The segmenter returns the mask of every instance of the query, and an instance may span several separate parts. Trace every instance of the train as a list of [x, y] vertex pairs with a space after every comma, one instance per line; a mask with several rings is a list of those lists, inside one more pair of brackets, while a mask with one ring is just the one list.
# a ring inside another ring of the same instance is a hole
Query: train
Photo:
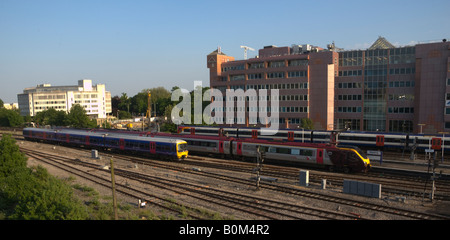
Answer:
[[395, 133], [373, 132], [339, 131], [326, 131], [316, 130], [294, 129], [283, 129], [279, 130], [273, 135], [262, 135], [260, 129], [256, 128], [217, 127], [203, 126], [189, 126], [185, 125], [178, 127], [178, 133], [184, 135], [224, 136], [240, 138], [247, 138], [271, 140], [278, 140], [295, 142], [314, 143], [328, 143], [346, 145], [353, 145], [366, 148], [389, 150], [419, 150], [432, 149], [437, 150], [450, 151], [450, 135], [439, 135], [411, 134]]
[[244, 160], [255, 160], [257, 157], [257, 148], [264, 155], [264, 159], [272, 163], [288, 162], [297, 165], [325, 168], [331, 171], [341, 171], [345, 173], [356, 172], [366, 172], [370, 170], [371, 166], [370, 160], [362, 150], [355, 146], [343, 146], [326, 143], [312, 143], [286, 142], [246, 138], [237, 138], [221, 136], [183, 135], [164, 133], [139, 133], [151, 137], [179, 138], [186, 141], [189, 152], [195, 154], [219, 156], [223, 158], [228, 158]]
[[120, 152], [130, 152], [148, 155], [165, 159], [180, 160], [186, 159], [188, 156], [187, 142], [181, 139], [167, 138], [151, 138], [143, 136], [109, 133], [100, 131], [90, 130], [63, 129], [23, 128], [23, 135], [26, 140], [40, 141], [59, 144], [88, 148], [102, 149]]
[[[177, 142], [177, 148], [167, 152], [162, 152], [156, 151], [155, 154], [173, 154], [173, 152], [180, 153], [180, 148], [187, 151], [181, 151], [187, 158], [187, 152], [202, 155], [213, 155], [228, 159], [253, 160], [257, 158], [257, 149], [264, 154], [264, 159], [270, 162], [288, 162], [300, 165], [327, 168], [331, 171], [341, 171], [345, 173], [356, 172], [365, 172], [369, 171], [371, 167], [370, 160], [362, 150], [355, 146], [343, 146], [326, 143], [314, 143], [286, 142], [260, 139], [244, 138], [237, 138], [222, 136], [210, 136], [162, 133], [134, 132], [129, 132], [105, 130], [75, 130], [67, 129], [55, 130], [45, 129], [27, 128], [23, 130], [24, 138], [32, 140], [41, 140], [81, 146], [99, 147], [117, 149], [123, 151], [134, 151], [143, 149], [142, 151], [148, 152], [150, 146], [144, 144], [153, 142], [158, 145], [162, 143], [171, 142]], [[142, 146], [131, 147], [133, 142]], [[177, 155], [178, 160], [184, 157]]]

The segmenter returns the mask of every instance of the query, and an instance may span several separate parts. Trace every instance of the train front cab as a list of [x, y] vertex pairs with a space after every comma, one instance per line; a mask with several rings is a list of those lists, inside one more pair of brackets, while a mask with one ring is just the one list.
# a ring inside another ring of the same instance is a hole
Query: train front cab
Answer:
[[176, 147], [177, 153], [177, 159], [180, 160], [186, 159], [188, 157], [187, 142], [178, 142]]
[[371, 166], [370, 160], [359, 148], [351, 146], [346, 146], [344, 147], [339, 147], [340, 151], [341, 150], [347, 151], [346, 158], [345, 162], [343, 162], [343, 166], [340, 166], [343, 168], [344, 172], [350, 172], [348, 171], [357, 172], [366, 172], [370, 170]]

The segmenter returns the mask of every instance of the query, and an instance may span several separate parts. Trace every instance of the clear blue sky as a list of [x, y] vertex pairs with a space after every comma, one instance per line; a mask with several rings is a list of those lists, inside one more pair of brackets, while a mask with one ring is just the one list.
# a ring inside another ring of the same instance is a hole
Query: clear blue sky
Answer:
[[[395, 45], [406, 45], [431, 40], [450, 39], [450, 0], [413, 1], [390, 0], [368, 1], [298, 1], [233, 1], [205, 1], [95, 0], [0, 0], [0, 98], [5, 102], [17, 102], [17, 94], [22, 92], [24, 88], [43, 83], [55, 85], [72, 85], [82, 78], [92, 79], [94, 84], [104, 83], [113, 96], [125, 92], [131, 97], [143, 89], [162, 86], [169, 90], [175, 85], [191, 90], [196, 80], [203, 81], [203, 86], [209, 86], [209, 73], [206, 67], [206, 56], [220, 45], [226, 54], [242, 60], [244, 51], [238, 46], [245, 45], [258, 49], [266, 45], [287, 46], [306, 43], [322, 47], [334, 40], [338, 47], [349, 49], [366, 49], [381, 35]], [[249, 57], [254, 57], [257, 52], [249, 52]]]

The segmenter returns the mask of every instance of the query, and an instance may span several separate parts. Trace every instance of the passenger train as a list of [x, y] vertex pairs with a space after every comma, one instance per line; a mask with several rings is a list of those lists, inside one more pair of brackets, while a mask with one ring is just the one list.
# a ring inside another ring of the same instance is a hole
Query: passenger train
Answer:
[[423, 151], [427, 149], [450, 151], [450, 135], [446, 135], [442, 138], [442, 134], [438, 135], [412, 134], [372, 132], [366, 132], [344, 131], [340, 132], [332, 131], [282, 129], [277, 131], [275, 135], [261, 135], [260, 128], [215, 127], [193, 126], [178, 126], [178, 134], [189, 135], [224, 136], [242, 138], [247, 138], [273, 140], [279, 140], [295, 142], [314, 143], [337, 143], [343, 145], [353, 145], [362, 147], [375, 148], [409, 150], [413, 148]]
[[260, 152], [264, 152], [266, 160], [272, 162], [289, 162], [302, 165], [327, 168], [333, 171], [354, 172], [366, 172], [371, 168], [370, 159], [356, 146], [337, 146], [327, 143], [313, 143], [287, 142], [247, 138], [236, 138], [221, 136], [208, 136], [185, 134], [154, 133], [136, 132], [126, 132], [103, 130], [82, 130], [62, 129], [56, 130], [32, 128], [25, 128], [22, 133], [27, 140], [40, 140], [78, 146], [108, 148], [121, 151], [137, 151], [170, 156], [171, 158], [182, 159], [187, 157], [188, 152], [205, 155], [213, 155], [225, 158], [256, 160], [257, 150], [259, 146]]
[[358, 147], [352, 146], [337, 146], [330, 144], [326, 144], [274, 141], [257, 139], [245, 138], [240, 139], [222, 136], [181, 135], [177, 135], [165, 133], [155, 133], [146, 135], [150, 137], [162, 137], [181, 138], [187, 142], [189, 152], [199, 154], [204, 154], [220, 156], [225, 158], [244, 159], [256, 159], [257, 155], [257, 147], [265, 154], [265, 159], [271, 162], [289, 162], [301, 165], [306, 165], [327, 168], [331, 171], [356, 172], [367, 172], [371, 167], [370, 161], [365, 154]]
[[168, 159], [182, 160], [188, 157], [187, 142], [182, 140], [171, 138], [151, 138], [143, 136], [110, 133], [99, 131], [68, 129], [52, 129], [30, 128], [23, 128], [23, 135], [26, 140], [36, 140], [67, 145], [104, 149], [108, 149], [113, 151], [126, 152], [133, 152], [146, 154]]

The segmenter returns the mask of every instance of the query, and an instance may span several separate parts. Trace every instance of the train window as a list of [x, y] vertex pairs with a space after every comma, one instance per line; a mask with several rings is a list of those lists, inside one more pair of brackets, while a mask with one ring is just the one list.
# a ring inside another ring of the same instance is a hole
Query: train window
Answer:
[[181, 143], [182, 144], [178, 144], [178, 151], [181, 152], [187, 151], [187, 144]]
[[276, 152], [282, 154], [290, 154], [290, 149], [286, 148], [277, 148]]
[[298, 149], [291, 149], [291, 155], [300, 155], [300, 150]]
[[300, 155], [307, 156], [313, 156], [313, 150], [301, 150], [301, 151]]

